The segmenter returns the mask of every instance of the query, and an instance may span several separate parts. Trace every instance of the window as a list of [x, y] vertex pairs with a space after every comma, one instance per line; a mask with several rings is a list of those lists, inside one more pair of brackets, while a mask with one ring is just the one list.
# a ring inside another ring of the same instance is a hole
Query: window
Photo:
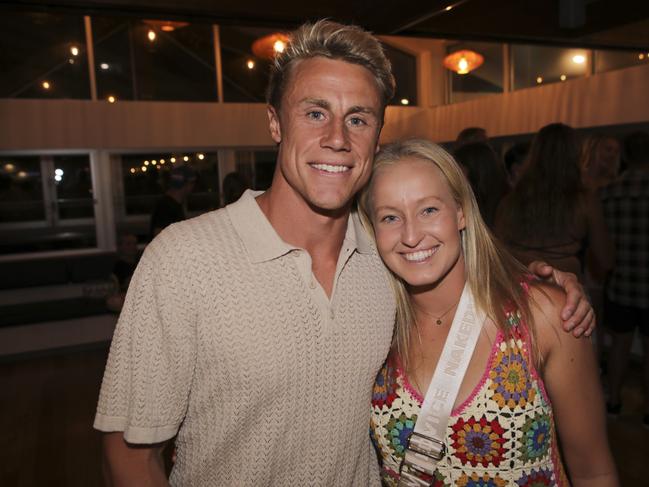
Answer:
[[595, 53], [595, 72], [599, 73], [602, 72], [618, 69], [645, 64], [649, 64], [649, 51], [645, 52], [624, 51], [614, 50], [597, 50]]
[[267, 29], [229, 26], [220, 26], [220, 40], [223, 78], [223, 97], [225, 102], [243, 102], [252, 103], [257, 102], [261, 103], [265, 102], [265, 90], [267, 85], [270, 66], [270, 60], [255, 56], [252, 51], [252, 44], [257, 40], [275, 32]]
[[484, 57], [484, 62], [480, 67], [466, 74], [461, 75], [451, 71], [451, 103], [455, 103], [503, 92], [503, 45], [499, 44], [479, 42], [457, 42], [447, 47], [447, 55], [462, 50], [474, 51]]
[[3, 11], [0, 17], [0, 73], [0, 98], [90, 98], [90, 91], [86, 52], [84, 21], [82, 16], [54, 14], [41, 12], [37, 13], [11, 12]]
[[407, 105], [415, 106], [417, 103], [417, 66], [415, 57], [407, 53], [383, 43], [386, 55], [392, 64], [392, 70], [396, 83], [395, 95], [389, 104], [402, 106]]
[[4, 254], [68, 249], [91, 248], [97, 246], [94, 213], [94, 203], [90, 160], [87, 154], [74, 155], [39, 156], [31, 155], [0, 155], [0, 254]]
[[514, 69], [514, 89], [519, 89], [542, 85], [550, 83], [565, 81], [573, 78], [585, 76], [589, 70], [590, 62], [590, 51], [585, 49], [578, 49], [529, 45], [512, 45], [512, 54]]
[[217, 100], [212, 26], [207, 24], [191, 24], [184, 22], [98, 17], [92, 18], [98, 98], [105, 99], [111, 97], [115, 100], [195, 101], [213, 101]]

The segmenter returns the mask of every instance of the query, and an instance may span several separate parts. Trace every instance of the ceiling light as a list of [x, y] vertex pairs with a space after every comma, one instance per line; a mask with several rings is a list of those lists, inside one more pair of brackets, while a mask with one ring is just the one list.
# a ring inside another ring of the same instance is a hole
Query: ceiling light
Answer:
[[572, 61], [576, 64], [584, 64], [586, 61], [586, 57], [582, 54], [577, 54], [572, 57]]
[[147, 34], [148, 39], [152, 42], [155, 41], [156, 37], [157, 37], [155, 32], [153, 30], [149, 30]]
[[541, 84], [543, 82], [543, 78], [539, 76], [539, 77], [536, 78], [536, 80], [537, 84]]
[[174, 30], [182, 28], [188, 26], [189, 24], [188, 22], [165, 20], [158, 20], [148, 19], [143, 21], [147, 26], [154, 28], [159, 29], [165, 32], [173, 32]]
[[79, 52], [79, 51], [78, 47], [74, 46], [72, 46], [70, 50], [70, 51], [73, 56], [78, 56]]
[[469, 50], [461, 50], [448, 55], [444, 59], [444, 66], [449, 70], [454, 71], [458, 74], [466, 74], [482, 65], [484, 61], [484, 57], [479, 53]]
[[272, 59], [279, 53], [284, 51], [289, 41], [288, 36], [282, 33], [274, 33], [260, 38], [253, 42], [251, 48], [253, 53], [257, 58], [266, 59]]

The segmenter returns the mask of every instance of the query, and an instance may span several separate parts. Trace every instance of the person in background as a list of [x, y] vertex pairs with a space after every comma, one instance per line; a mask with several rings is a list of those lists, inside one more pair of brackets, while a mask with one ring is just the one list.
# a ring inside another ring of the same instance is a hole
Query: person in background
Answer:
[[249, 186], [239, 172], [230, 172], [225, 177], [222, 184], [223, 190], [224, 205], [227, 205], [237, 201]]
[[498, 205], [508, 189], [504, 170], [501, 161], [490, 145], [485, 142], [474, 142], [462, 145], [454, 151], [454, 157], [461, 166], [470, 183], [476, 198], [483, 218], [489, 227], [493, 228]]
[[631, 347], [635, 329], [639, 329], [642, 339], [644, 358], [644, 408], [643, 425], [649, 429], [649, 132], [636, 132], [624, 139], [624, 158], [629, 167], [618, 179], [601, 190], [600, 195], [608, 228], [615, 245], [615, 263], [606, 287], [605, 296], [605, 322], [613, 337], [613, 344], [609, 359], [608, 374], [609, 395], [607, 407], [609, 414], [618, 415], [622, 408], [621, 388], [629, 363]]
[[477, 142], [482, 142], [487, 143], [489, 138], [485, 129], [480, 127], [467, 127], [459, 132], [455, 141], [454, 148], [457, 149], [465, 144]]
[[564, 124], [555, 123], [543, 127], [534, 138], [524, 171], [518, 183], [499, 205], [496, 220], [496, 233], [522, 263], [528, 263], [534, 260], [545, 260], [559, 269], [574, 273], [583, 279], [583, 261], [586, 250], [590, 248], [603, 269], [610, 269], [612, 265], [612, 246], [606, 228], [600, 203], [595, 194], [583, 187], [579, 169], [580, 148], [575, 130]]
[[155, 206], [151, 217], [150, 226], [150, 241], [165, 228], [171, 224], [184, 220], [186, 218], [184, 208], [184, 204], [189, 194], [193, 191], [197, 177], [196, 173], [191, 167], [184, 165], [173, 167], [169, 174], [168, 187], [163, 196], [158, 199]]
[[508, 183], [511, 189], [516, 185], [523, 171], [524, 165], [529, 152], [530, 145], [527, 141], [522, 143], [517, 143], [507, 150], [504, 157], [505, 168], [507, 175]]
[[604, 187], [616, 179], [620, 169], [620, 145], [618, 139], [612, 136], [601, 134], [595, 134], [587, 138], [584, 144], [581, 160], [582, 179], [587, 188], [594, 190]]
[[115, 292], [110, 295], [106, 298], [106, 303], [109, 310], [118, 313], [121, 311], [131, 278], [137, 266], [140, 256], [137, 246], [137, 237], [133, 234], [125, 233], [120, 235], [117, 250], [117, 259], [114, 265], [111, 277], [115, 284]]
[[[397, 302], [396, 342], [375, 383], [370, 433], [382, 461], [382, 479], [385, 486], [409, 485], [472, 486], [572, 485], [576, 487], [618, 487], [618, 479], [607, 440], [603, 399], [591, 343], [563, 334], [559, 313], [565, 301], [565, 292], [530, 278], [528, 270], [502, 248], [484, 224], [471, 189], [454, 159], [436, 144], [421, 139], [386, 145], [376, 157], [372, 177], [359, 202], [365, 222], [369, 223], [381, 258], [390, 271]], [[426, 424], [440, 424], [431, 440], [442, 442], [442, 458], [427, 473], [410, 466], [411, 456], [403, 450], [420, 452], [418, 443], [413, 446], [413, 430], [426, 414], [422, 404], [425, 396], [430, 408]], [[458, 376], [459, 394], [448, 401], [455, 406], [449, 416], [441, 414], [443, 398], [451, 394], [448, 382]], [[456, 365], [465, 346], [470, 359], [466, 373]], [[478, 339], [474, 349], [467, 344], [471, 328]], [[444, 377], [440, 383], [431, 384], [433, 374]], [[450, 359], [445, 362], [443, 353], [452, 350]], [[461, 331], [453, 336], [450, 325]]]

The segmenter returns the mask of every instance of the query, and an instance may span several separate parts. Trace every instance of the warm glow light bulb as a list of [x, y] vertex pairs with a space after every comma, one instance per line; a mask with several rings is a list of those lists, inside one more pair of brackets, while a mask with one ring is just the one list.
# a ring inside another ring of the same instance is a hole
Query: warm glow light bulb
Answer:
[[172, 164], [176, 162], [176, 158], [174, 157], [172, 157], [171, 156], [170, 161]]
[[146, 166], [142, 166], [141, 168], [142, 172], [146, 172], [147, 171], [147, 167]]
[[165, 162], [165, 159], [160, 159], [159, 163], [161, 164], [165, 164], [166, 160]]
[[189, 157], [188, 156], [184, 156], [183, 159], [185, 162], [189, 161]]
[[562, 81], [565, 81], [567, 78], [565, 74], [563, 74], [560, 76], [560, 80]]
[[450, 6], [445, 7], [445, 11], [449, 11], [452, 10], [453, 6], [452, 5], [448, 5]]
[[197, 155], [197, 156], [199, 160], [203, 160], [205, 158], [204, 154], [200, 153], [198, 154]]
[[74, 46], [72, 46], [70, 50], [70, 51], [73, 56], [78, 56], [79, 52], [79, 51], [78, 47]]
[[42, 83], [42, 87], [46, 90], [49, 90], [51, 88], [51, 84], [47, 81], [43, 81]]
[[23, 179], [27, 177], [28, 176], [26, 172], [24, 171], [20, 171], [17, 173], [17, 177], [21, 179]]
[[107, 63], [101, 63], [100, 66], [101, 69], [104, 70], [108, 70], [109, 68], [109, 64]]
[[543, 78], [539, 76], [539, 77], [536, 78], [536, 80], [537, 84], [541, 84], [543, 82]]
[[458, 68], [457, 73], [460, 74], [464, 74], [468, 73], [468, 69], [469, 65], [467, 60], [465, 59], [467, 58], [462, 57], [458, 62]]
[[147, 160], [145, 161], [144, 162], [144, 166], [148, 166], [149, 165], [149, 161]]
[[150, 42], [151, 40], [151, 42], [155, 41], [156, 37], [157, 37], [155, 32], [153, 30], [149, 30], [147, 36]]
[[402, 98], [400, 101], [401, 104], [404, 105], [409, 105], [409, 100], [406, 98]]
[[638, 59], [641, 60], [645, 59], [643, 58], [645, 57], [643, 53], [642, 53], [638, 55]]
[[110, 94], [107, 98], [107, 101], [110, 103], [115, 103], [117, 100], [115, 96], [111, 95]]
[[276, 53], [280, 53], [284, 52], [286, 45], [286, 43], [280, 39], [277, 39], [273, 45], [273, 48]]
[[136, 171], [136, 170], [135, 168], [131, 168], [130, 171], [133, 175]]
[[250, 70], [254, 69], [255, 65], [254, 61], [252, 59], [248, 59], [246, 64], [248, 69]]
[[4, 168], [5, 172], [10, 173], [14, 171], [15, 169], [15, 165], [11, 163], [8, 163], [4, 165]]
[[586, 57], [582, 54], [577, 54], [572, 57], [572, 61], [576, 64], [584, 64], [586, 60]]
[[156, 160], [152, 160], [151, 163], [151, 164], [155, 166], [157, 163], [157, 161]]

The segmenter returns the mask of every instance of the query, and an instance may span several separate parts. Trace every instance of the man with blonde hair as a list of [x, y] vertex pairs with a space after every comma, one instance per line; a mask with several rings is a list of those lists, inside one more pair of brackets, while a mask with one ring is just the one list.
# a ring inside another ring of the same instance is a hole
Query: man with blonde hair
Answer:
[[[175, 485], [202, 486], [229, 485], [326, 486], [379, 485], [377, 461], [368, 437], [371, 387], [391, 344], [395, 305], [382, 263], [352, 210], [354, 196], [368, 180], [386, 108], [395, 88], [390, 66], [377, 39], [359, 28], [323, 21], [299, 27], [286, 50], [275, 60], [267, 92], [270, 135], [278, 146], [277, 164], [271, 188], [264, 193], [246, 192], [239, 201], [220, 210], [168, 227], [148, 246], [134, 275], [113, 342], [98, 404], [95, 428], [108, 433], [104, 439], [109, 481], [116, 485], [167, 485], [161, 454], [164, 443], [175, 437], [177, 457], [169, 482]], [[583, 305], [577, 314], [584, 317]]]

